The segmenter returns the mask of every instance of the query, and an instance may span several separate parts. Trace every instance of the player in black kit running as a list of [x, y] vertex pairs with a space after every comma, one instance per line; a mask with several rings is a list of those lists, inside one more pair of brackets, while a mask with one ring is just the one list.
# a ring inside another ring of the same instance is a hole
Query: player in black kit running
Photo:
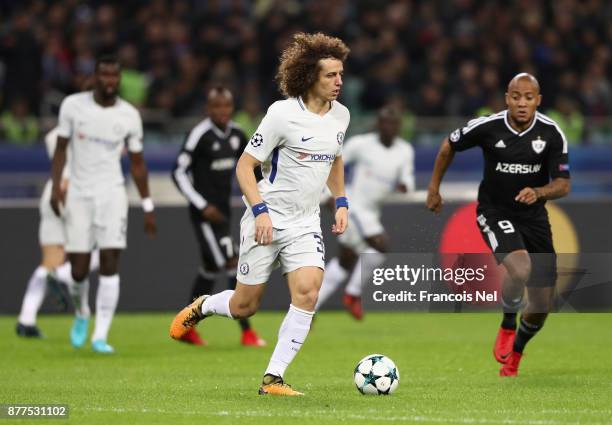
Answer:
[[[567, 139], [555, 122], [537, 111], [541, 99], [539, 83], [531, 74], [520, 73], [510, 81], [506, 95], [507, 110], [468, 122], [465, 127], [455, 130], [443, 142], [436, 159], [428, 191], [427, 206], [431, 211], [439, 212], [442, 206], [439, 188], [446, 170], [451, 163], [455, 153], [476, 146], [482, 149], [485, 161], [483, 178], [478, 193], [477, 221], [483, 237], [507, 272], [502, 287], [502, 301], [504, 308], [504, 317], [494, 345], [494, 356], [502, 365], [500, 376], [516, 376], [525, 345], [542, 327], [551, 307], [556, 279], [556, 259], [548, 216], [545, 206], [545, 201], [565, 197], [570, 191]], [[528, 300], [522, 312], [519, 328], [516, 332], [516, 317], [522, 303], [525, 285], [527, 289]], [[534, 256], [529, 253], [542, 253]]]
[[[195, 279], [192, 291], [192, 298], [211, 293], [218, 274], [226, 273], [232, 290], [236, 284], [236, 268], [238, 251], [231, 236], [230, 225], [232, 179], [234, 174], [235, 166], [247, 143], [247, 138], [244, 133], [231, 119], [234, 109], [233, 96], [229, 89], [222, 87], [213, 87], [209, 92], [207, 98], [207, 108], [208, 118], [204, 119], [191, 130], [177, 158], [172, 177], [177, 187], [189, 202], [189, 212], [194, 231], [200, 247], [202, 265]], [[248, 319], [239, 319], [242, 330], [241, 344], [247, 346], [265, 346], [265, 341], [261, 339], [250, 325]], [[185, 342], [200, 345], [206, 344], [193, 327], [181, 340]]]

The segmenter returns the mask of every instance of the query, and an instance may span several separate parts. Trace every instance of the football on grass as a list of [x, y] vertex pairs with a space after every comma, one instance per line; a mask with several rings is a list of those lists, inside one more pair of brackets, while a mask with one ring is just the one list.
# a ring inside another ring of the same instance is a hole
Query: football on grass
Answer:
[[399, 372], [395, 364], [391, 359], [384, 355], [378, 354], [372, 354], [363, 358], [357, 365], [354, 372], [354, 381], [357, 388], [362, 394], [373, 395], [389, 395], [396, 391], [399, 383]]

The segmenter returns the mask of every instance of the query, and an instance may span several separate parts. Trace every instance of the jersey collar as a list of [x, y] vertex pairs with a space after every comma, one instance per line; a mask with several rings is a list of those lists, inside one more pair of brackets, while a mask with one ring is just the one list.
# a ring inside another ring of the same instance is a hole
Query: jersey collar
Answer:
[[327, 116], [332, 109], [333, 107], [333, 103], [331, 100], [329, 103], [330, 108], [324, 115], [320, 115], [315, 113], [311, 111], [306, 107], [304, 102], [301, 96], [296, 97], [299, 106], [302, 110], [308, 113], [312, 114], [321, 118]]
[[537, 116], [535, 114], [532, 123], [527, 129], [521, 132], [516, 131], [510, 124], [508, 118], [508, 110], [505, 110], [504, 115], [504, 122], [509, 131], [510, 131], [514, 134], [520, 137], [532, 130], [533, 126], [534, 127], [537, 120]]
[[209, 118], [206, 119], [210, 122], [210, 124], [211, 128], [216, 135], [220, 138], [224, 139], [228, 138], [231, 132], [232, 127], [232, 123], [231, 121], [227, 124], [225, 132], [215, 125], [213, 121]]

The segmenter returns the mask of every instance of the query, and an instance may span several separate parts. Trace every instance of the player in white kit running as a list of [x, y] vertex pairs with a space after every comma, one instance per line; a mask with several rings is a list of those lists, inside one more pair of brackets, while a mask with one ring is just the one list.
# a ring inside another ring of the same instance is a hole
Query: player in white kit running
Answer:
[[[342, 144], [350, 118], [348, 109], [336, 101], [342, 85], [343, 65], [349, 50], [341, 40], [318, 33], [312, 34], [295, 34], [292, 42], [282, 55], [277, 78], [281, 90], [287, 99], [272, 104], [238, 162], [236, 172], [247, 208], [241, 221], [239, 262], [236, 289], [199, 297], [176, 316], [170, 328], [170, 335], [177, 339], [203, 318], [215, 314], [233, 318], [249, 317], [257, 311], [267, 281], [272, 271], [280, 266], [287, 279], [291, 297], [289, 310], [279, 330], [278, 340], [258, 393], [291, 396], [302, 395], [283, 382], [284, 372], [303, 344], [309, 331], [325, 265], [324, 248], [319, 215], [319, 196], [326, 184], [336, 199], [335, 223], [332, 228], [333, 233], [342, 234], [347, 226], [348, 202], [344, 192], [344, 170], [342, 156]], [[263, 179], [257, 184], [254, 169], [262, 165]]]
[[355, 136], [347, 140], [343, 154], [345, 164], [354, 164], [353, 178], [346, 191], [351, 200], [351, 209], [349, 214], [351, 225], [344, 234], [339, 237], [340, 249], [339, 256], [328, 262], [316, 309], [320, 307], [350, 275], [343, 299], [344, 305], [355, 318], [360, 320], [363, 315], [361, 303], [362, 281], [362, 264], [359, 254], [369, 254], [363, 267], [372, 268], [377, 267], [384, 259], [383, 255], [388, 249], [388, 239], [380, 219], [383, 200], [393, 192], [413, 192], [415, 187], [414, 170], [414, 151], [410, 143], [398, 136], [401, 125], [401, 112], [391, 107], [385, 107], [379, 111], [376, 132]]
[[[83, 337], [86, 333], [90, 311], [88, 297], [89, 285], [76, 286], [69, 275], [70, 263], [65, 261], [65, 254], [64, 250], [65, 238], [64, 220], [53, 213], [50, 204], [52, 182], [50, 178], [46, 184], [39, 203], [40, 220], [39, 225], [39, 241], [42, 257], [41, 264], [36, 268], [29, 281], [24, 296], [16, 328], [17, 335], [25, 337], [42, 337], [42, 334], [36, 324], [37, 315], [46, 295], [49, 274], [60, 275], [55, 278], [65, 285], [69, 293], [68, 297], [59, 287], [55, 286], [56, 295], [60, 297], [60, 302], [67, 303], [66, 298], [70, 297], [75, 308], [76, 317], [71, 332], [71, 341], [74, 346], [82, 345], [85, 341]], [[45, 137], [45, 142], [49, 158], [53, 157], [57, 140], [57, 128], [53, 128]], [[68, 165], [62, 172], [61, 189], [64, 193], [68, 189], [69, 179]], [[97, 269], [97, 255], [92, 255], [92, 260], [91, 270]]]
[[[145, 232], [152, 238], [156, 231], [153, 203], [149, 196], [147, 171], [142, 152], [142, 123], [139, 112], [127, 102], [117, 96], [120, 79], [120, 66], [116, 58], [106, 57], [98, 60], [95, 67], [93, 91], [82, 92], [68, 96], [62, 103], [59, 116], [57, 145], [53, 159], [52, 172], [53, 183], [51, 199], [51, 206], [58, 217], [61, 213], [60, 206], [65, 200], [66, 247], [72, 267], [72, 277], [78, 285], [85, 284], [89, 273], [90, 255], [95, 245], [100, 249], [100, 276], [96, 302], [96, 318], [92, 341], [93, 351], [101, 353], [111, 353], [115, 350], [107, 342], [108, 333], [119, 298], [119, 283], [118, 266], [120, 251], [126, 247], [127, 218], [128, 206], [120, 160], [124, 147], [128, 149], [132, 176], [143, 202]], [[60, 181], [68, 147], [71, 155], [70, 171], [71, 181], [65, 197], [61, 190]]]

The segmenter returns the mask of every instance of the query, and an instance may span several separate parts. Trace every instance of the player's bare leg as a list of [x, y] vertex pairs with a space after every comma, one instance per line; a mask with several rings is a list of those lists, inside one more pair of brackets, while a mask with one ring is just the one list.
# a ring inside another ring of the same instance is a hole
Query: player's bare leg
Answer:
[[[119, 298], [120, 279], [118, 273], [118, 268], [120, 253], [120, 249], [100, 249], [100, 273], [98, 290], [96, 296], [96, 313], [94, 331], [92, 335], [92, 347], [95, 352], [106, 354], [114, 353], [114, 348], [107, 343], [108, 335], [110, 328], [118, 302]], [[73, 276], [77, 277], [74, 270], [74, 262], [73, 265]], [[89, 263], [87, 263], [87, 270], [89, 267]]]
[[286, 274], [291, 295], [291, 304], [279, 331], [277, 343], [267, 368], [259, 391], [261, 395], [267, 394], [289, 396], [298, 396], [303, 394], [292, 389], [289, 385], [285, 383], [283, 378], [285, 371], [303, 345], [309, 332], [315, 310], [318, 294], [323, 278], [323, 270], [317, 267], [302, 267]]
[[502, 364], [506, 362], [512, 351], [512, 347], [516, 334], [516, 319], [518, 310], [520, 309], [526, 284], [529, 278], [531, 271], [531, 261], [528, 253], [524, 250], [519, 250], [508, 254], [503, 261], [506, 272], [502, 286], [502, 303], [504, 311], [503, 319], [495, 341], [493, 352], [495, 359]]
[[69, 253], [68, 255], [71, 265], [71, 271], [73, 280], [78, 283], [83, 281], [87, 277], [89, 273], [90, 257], [90, 252], [84, 253]]
[[521, 316], [519, 328], [513, 343], [512, 351], [506, 362], [500, 370], [500, 376], [517, 376], [520, 362], [523, 355], [523, 350], [530, 339], [534, 337], [543, 326], [548, 315], [551, 309], [554, 295], [554, 287], [538, 288], [539, 287], [532, 288], [527, 288], [528, 300], [527, 304]]
[[56, 267], [64, 262], [65, 256], [64, 249], [62, 245], [42, 245], [41, 248], [42, 258], [41, 265], [47, 269], [51, 269]]
[[64, 251], [62, 245], [43, 245], [41, 248], [42, 259], [41, 263], [35, 270], [29, 280], [16, 327], [16, 332], [18, 336], [41, 338], [42, 334], [36, 325], [37, 314], [43, 302], [46, 292], [47, 285], [46, 281], [49, 270], [61, 264], [64, 260]]

